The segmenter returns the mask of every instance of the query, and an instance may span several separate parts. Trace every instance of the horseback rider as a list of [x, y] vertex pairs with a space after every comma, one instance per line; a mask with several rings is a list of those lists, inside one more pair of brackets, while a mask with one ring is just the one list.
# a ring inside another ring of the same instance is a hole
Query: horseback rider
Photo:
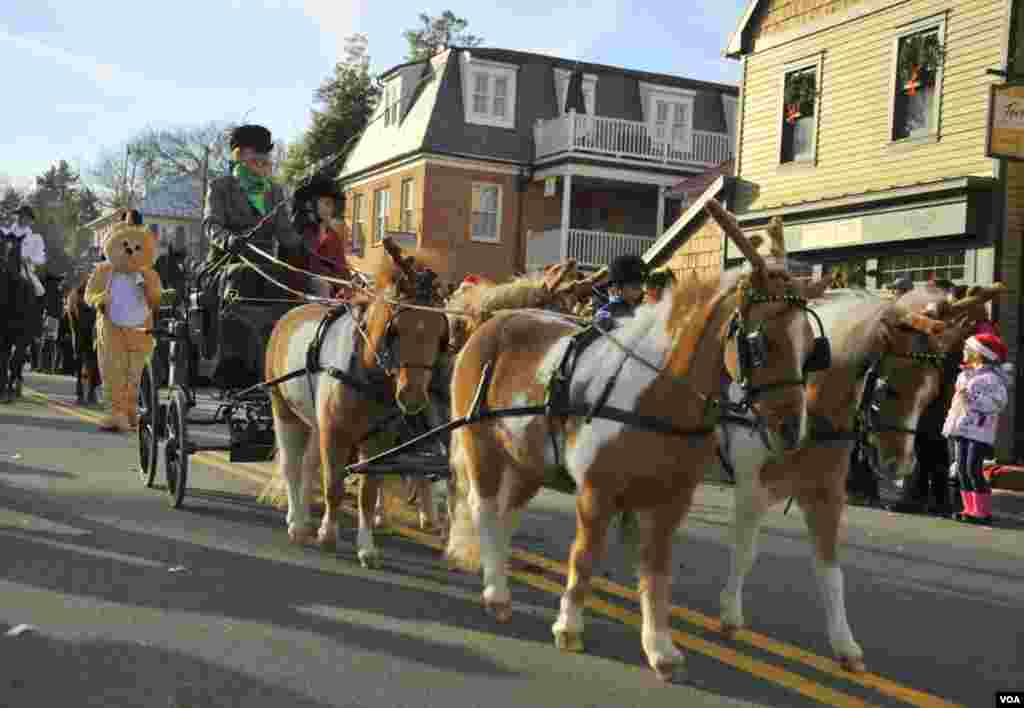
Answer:
[[[343, 204], [343, 198], [334, 182], [327, 177], [319, 176], [297, 191], [293, 200], [293, 227], [304, 236], [302, 247], [292, 260], [293, 265], [313, 273], [337, 279], [347, 279], [351, 276], [347, 266], [345, 247], [348, 235], [344, 222], [336, 218]], [[294, 286], [324, 297], [339, 297], [347, 291], [345, 286], [312, 278], [309, 287], [304, 283], [305, 277], [297, 272], [292, 280]]]
[[44, 297], [46, 290], [35, 272], [35, 268], [45, 265], [47, 256], [45, 243], [42, 236], [32, 230], [35, 218], [33, 209], [27, 205], [22, 205], [15, 213], [15, 221], [5, 229], [6, 237], [16, 242], [21, 241], [21, 265], [24, 278], [29, 281], [38, 297]]
[[644, 287], [648, 273], [647, 265], [639, 255], [624, 255], [616, 258], [610, 265], [608, 281], [610, 300], [597, 311], [594, 317], [594, 324], [606, 331], [613, 328], [619, 319], [632, 316], [637, 306], [641, 304], [645, 296]]

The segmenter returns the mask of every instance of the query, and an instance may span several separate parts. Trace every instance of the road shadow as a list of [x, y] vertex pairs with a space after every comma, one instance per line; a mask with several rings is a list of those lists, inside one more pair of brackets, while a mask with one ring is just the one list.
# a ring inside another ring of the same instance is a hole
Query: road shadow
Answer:
[[65, 640], [30, 632], [14, 637], [0, 636], [0, 653], [5, 657], [0, 686], [0, 705], [14, 707], [45, 706], [77, 706], [102, 708], [133, 705], [173, 708], [202, 708], [243, 704], [250, 708], [325, 708], [329, 705], [241, 672], [182, 653], [139, 643], [104, 640]]
[[[0, 576], [8, 581], [60, 593], [69, 593], [115, 603], [172, 611], [212, 613], [224, 617], [282, 626], [310, 632], [374, 652], [384, 653], [432, 666], [458, 668], [461, 672], [497, 677], [517, 674], [469, 648], [302, 612], [297, 608], [340, 606], [404, 620], [452, 625], [479, 632], [494, 632], [495, 626], [476, 602], [443, 595], [434, 597], [420, 589], [405, 589], [385, 579], [367, 575], [359, 570], [352, 547], [339, 548], [338, 568], [333, 572], [303, 565], [302, 549], [292, 549], [297, 562], [289, 563], [237, 553], [113, 526], [71, 513], [39, 494], [0, 483], [0, 505], [91, 532], [75, 539], [47, 531], [23, 529], [16, 535], [3, 535], [5, 564]], [[527, 616], [506, 634], [522, 639], [550, 641], [549, 624]], [[62, 503], [84, 509], [88, 500], [65, 494]], [[189, 571], [170, 574], [169, 567], [183, 566]], [[278, 536], [281, 547], [288, 548], [283, 532]], [[110, 513], [117, 515], [116, 503], [109, 504]], [[407, 568], [398, 571], [416, 577]]]
[[42, 467], [37, 467], [19, 464], [6, 459], [4, 455], [0, 454], [0, 475], [33, 476], [42, 477], [46, 477], [54, 479], [75, 479], [79, 476], [62, 470], [55, 470]]
[[[0, 409], [4, 427], [12, 426], [42, 428], [48, 430], [83, 433], [94, 433], [97, 429], [97, 423], [81, 420], [76, 418], [22, 415], [6, 412], [12, 409]], [[5, 445], [10, 443], [5, 441]]]

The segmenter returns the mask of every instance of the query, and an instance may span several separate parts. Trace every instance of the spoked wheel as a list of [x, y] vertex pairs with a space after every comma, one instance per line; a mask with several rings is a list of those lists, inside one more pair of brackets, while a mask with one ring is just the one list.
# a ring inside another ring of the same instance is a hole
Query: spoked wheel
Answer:
[[139, 470], [141, 478], [147, 488], [152, 488], [159, 464], [159, 439], [162, 432], [160, 421], [159, 399], [158, 388], [151, 368], [148, 364], [142, 371], [138, 391], [138, 438]]
[[190, 447], [187, 434], [187, 421], [188, 403], [186, 394], [180, 387], [175, 387], [167, 407], [166, 428], [167, 438], [164, 450], [165, 456], [165, 470], [167, 490], [173, 508], [181, 508], [187, 486]]

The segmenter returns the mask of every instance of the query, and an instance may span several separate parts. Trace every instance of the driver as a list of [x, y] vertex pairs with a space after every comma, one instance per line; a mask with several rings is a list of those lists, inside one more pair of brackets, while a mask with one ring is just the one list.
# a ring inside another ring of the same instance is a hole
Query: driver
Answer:
[[233, 130], [230, 136], [231, 157], [233, 165], [231, 174], [213, 179], [209, 186], [203, 222], [204, 230], [211, 243], [208, 260], [216, 260], [239, 243], [239, 236], [251, 230], [261, 220], [277, 208], [273, 217], [252, 236], [250, 243], [280, 258], [293, 252], [301, 242], [301, 236], [293, 229], [287, 204], [278, 207], [285, 199], [283, 188], [271, 180], [272, 164], [270, 153], [273, 147], [270, 130], [258, 125], [243, 125]]

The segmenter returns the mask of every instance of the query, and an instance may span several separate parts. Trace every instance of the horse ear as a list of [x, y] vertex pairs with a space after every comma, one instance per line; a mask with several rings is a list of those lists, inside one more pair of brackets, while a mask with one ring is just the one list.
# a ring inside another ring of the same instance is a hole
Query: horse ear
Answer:
[[751, 264], [755, 271], [760, 271], [766, 269], [766, 264], [763, 258], [752, 245], [740, 227], [734, 216], [719, 204], [714, 198], [708, 200], [704, 207], [709, 214], [719, 225], [726, 235], [739, 249]]

